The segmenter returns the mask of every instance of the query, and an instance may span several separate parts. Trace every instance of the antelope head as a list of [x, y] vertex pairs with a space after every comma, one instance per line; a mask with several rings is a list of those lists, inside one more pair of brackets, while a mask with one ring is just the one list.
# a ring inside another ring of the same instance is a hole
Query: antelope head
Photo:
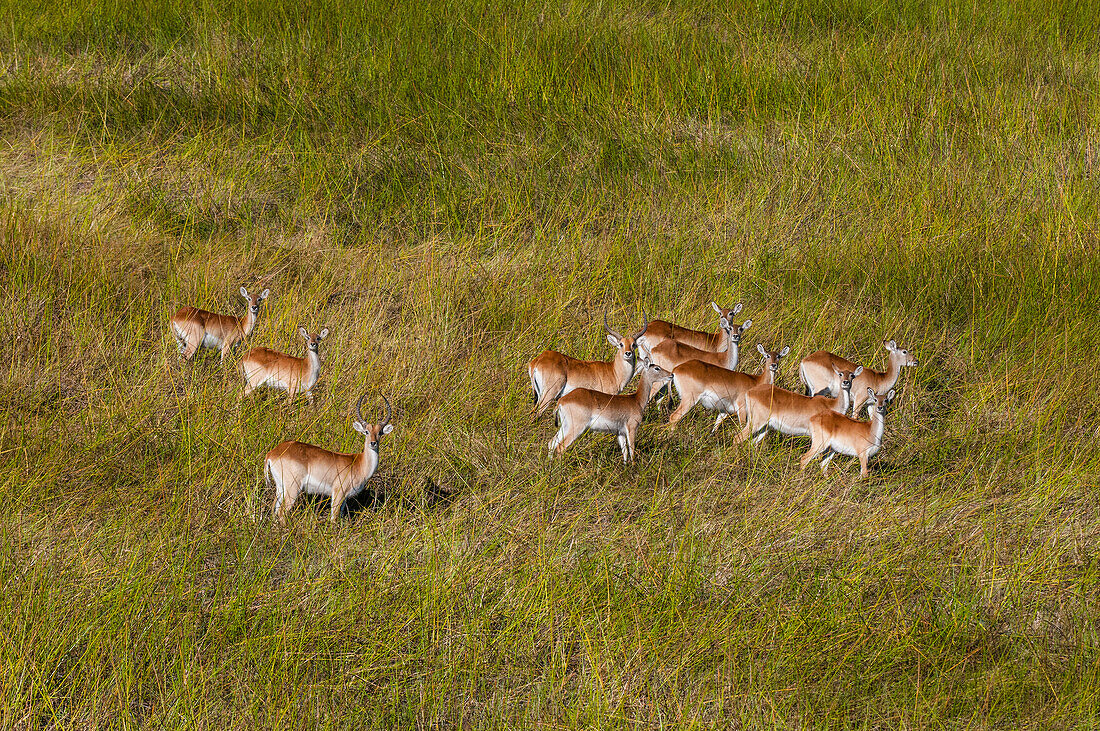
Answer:
[[352, 425], [355, 430], [364, 435], [367, 441], [367, 446], [377, 454], [379, 450], [379, 444], [382, 436], [390, 434], [394, 428], [391, 423], [392, 409], [387, 399], [383, 395], [382, 398], [385, 408], [384, 416], [380, 422], [375, 424], [368, 423], [362, 412], [362, 407], [366, 397], [365, 393], [359, 400], [356, 407], [358, 418]]
[[303, 327], [299, 327], [298, 332], [307, 342], [307, 348], [310, 352], [317, 353], [320, 341], [327, 337], [330, 332], [329, 328], [325, 327], [318, 333], [311, 334]]
[[250, 295], [246, 288], [242, 286], [239, 291], [243, 298], [248, 301], [248, 308], [253, 316], [258, 315], [262, 303], [270, 294], [270, 289], [265, 289], [257, 295]]

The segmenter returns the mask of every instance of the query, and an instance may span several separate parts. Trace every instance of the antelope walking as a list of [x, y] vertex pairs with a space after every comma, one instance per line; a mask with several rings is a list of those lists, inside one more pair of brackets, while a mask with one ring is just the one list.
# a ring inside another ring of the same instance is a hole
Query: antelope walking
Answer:
[[840, 385], [840, 395], [831, 398], [823, 395], [807, 396], [789, 391], [771, 384], [758, 386], [748, 390], [743, 397], [743, 403], [739, 417], [743, 423], [743, 429], [733, 443], [740, 443], [754, 435], [757, 443], [763, 439], [770, 428], [782, 434], [798, 436], [810, 436], [810, 422], [817, 415], [830, 412], [844, 414], [850, 405], [853, 379], [861, 372], [863, 366], [857, 366], [854, 371], [842, 371], [837, 374]]
[[218, 314], [188, 306], [181, 307], [170, 320], [171, 331], [176, 338], [181, 358], [190, 361], [200, 347], [219, 349], [222, 362], [229, 351], [239, 342], [248, 337], [255, 327], [262, 302], [269, 296], [270, 291], [265, 289], [257, 295], [250, 295], [243, 285], [240, 289], [241, 294], [248, 302], [248, 309], [243, 317]]
[[528, 370], [535, 401], [535, 417], [541, 415], [551, 403], [578, 388], [585, 388], [611, 394], [619, 394], [634, 375], [636, 363], [635, 349], [638, 338], [646, 333], [649, 324], [647, 316], [641, 330], [626, 338], [608, 326], [606, 311], [603, 319], [608, 341], [618, 352], [609, 362], [579, 360], [548, 349], [529, 362]]
[[[721, 326], [717, 332], [712, 332], [693, 330], [662, 320], [655, 320], [649, 323], [649, 328], [645, 335], [639, 339], [639, 345], [650, 351], [660, 343], [669, 340], [673, 340], [703, 350], [718, 352], [725, 352], [728, 346], [724, 331]], [[732, 308], [726, 309], [718, 306], [716, 302], [711, 302], [712, 308], [718, 313], [720, 322], [724, 320], [732, 321], [732, 317], [741, 311], [743, 306], [740, 302]]]
[[732, 371], [736, 369], [739, 358], [739, 343], [744, 332], [752, 326], [752, 319], [747, 320], [738, 327], [733, 321], [733, 314], [720, 319], [721, 330], [726, 342], [726, 349], [722, 352], [705, 350], [674, 340], [664, 340], [649, 351], [651, 361], [670, 372], [680, 365], [689, 361], [695, 360], [725, 368]]
[[586, 388], [575, 389], [558, 400], [557, 413], [560, 429], [549, 443], [550, 457], [561, 456], [576, 439], [588, 429], [615, 434], [625, 462], [633, 462], [635, 455], [635, 435], [645, 407], [655, 389], [671, 380], [672, 374], [663, 368], [644, 359], [640, 367], [641, 378], [636, 393], [628, 395], [613, 395]]
[[824, 451], [830, 451], [821, 464], [822, 473], [826, 471], [829, 463], [836, 454], [859, 457], [861, 467], [860, 479], [869, 475], [868, 459], [879, 451], [883, 437], [887, 404], [895, 398], [896, 393], [893, 388], [883, 395], [879, 395], [869, 388], [866, 400], [873, 403], [870, 422], [859, 421], [836, 413], [822, 413], [811, 420], [811, 448], [801, 459], [800, 466], [803, 471], [812, 460]]
[[320, 368], [320, 359], [318, 351], [320, 341], [328, 336], [330, 332], [329, 328], [324, 328], [318, 333], [311, 334], [303, 327], [299, 327], [298, 332], [307, 342], [307, 353], [305, 357], [296, 357], [264, 347], [253, 348], [243, 357], [240, 368], [245, 384], [242, 399], [261, 386], [266, 386], [287, 391], [288, 395], [288, 402], [292, 402], [299, 393], [305, 392], [309, 404], [313, 404], [314, 398], [311, 390], [318, 380]]
[[674, 368], [672, 382], [680, 398], [680, 406], [669, 416], [670, 429], [674, 430], [677, 424], [698, 402], [706, 409], [718, 411], [718, 415], [711, 432], [715, 433], [723, 421], [731, 415], [740, 413], [743, 395], [754, 386], [774, 383], [779, 369], [779, 361], [790, 352], [790, 347], [785, 347], [780, 351], [767, 351], [761, 343], [757, 347], [763, 359], [761, 372], [755, 376], [697, 360], [688, 361]]
[[302, 492], [330, 496], [330, 521], [336, 520], [345, 501], [359, 493], [376, 470], [379, 462], [379, 444], [382, 436], [390, 434], [394, 428], [390, 422], [392, 409], [384, 395], [385, 416], [379, 424], [368, 424], [361, 412], [365, 394], [359, 400], [356, 407], [358, 418], [351, 426], [366, 438], [362, 453], [348, 454], [335, 452], [298, 441], [286, 441], [273, 448], [267, 455], [265, 461], [265, 482], [269, 487], [273, 480], [275, 487], [274, 516], [281, 524], [285, 524], [287, 515]]
[[[865, 367], [862, 373], [853, 383], [852, 415], [858, 416], [869, 399], [864, 395], [868, 388], [875, 393], [885, 393], [896, 385], [902, 366], [917, 366], [917, 360], [906, 350], [898, 347], [894, 340], [884, 341], [884, 346], [888, 352], [888, 365], [886, 371], [880, 372]], [[853, 371], [857, 364], [826, 351], [817, 351], [802, 360], [799, 370], [800, 379], [806, 387], [807, 396], [827, 391], [827, 395], [837, 396], [839, 384], [835, 373], [841, 371]]]

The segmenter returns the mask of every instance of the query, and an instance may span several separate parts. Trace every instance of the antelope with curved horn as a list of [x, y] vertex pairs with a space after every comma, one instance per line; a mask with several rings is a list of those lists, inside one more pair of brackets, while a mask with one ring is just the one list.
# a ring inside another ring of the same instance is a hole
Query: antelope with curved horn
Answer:
[[220, 359], [223, 363], [226, 355], [237, 343], [248, 337], [255, 327], [262, 302], [270, 295], [269, 289], [265, 289], [257, 295], [250, 295], [243, 285], [239, 293], [248, 301], [248, 309], [243, 317], [218, 314], [188, 306], [181, 307], [170, 320], [170, 328], [177, 341], [178, 350], [184, 360], [191, 360], [200, 347], [216, 349], [220, 350]]
[[783, 434], [799, 436], [810, 436], [810, 422], [817, 415], [830, 412], [843, 414], [850, 404], [853, 379], [861, 372], [863, 366], [857, 366], [855, 370], [838, 372], [837, 377], [840, 383], [840, 395], [832, 398], [821, 395], [810, 397], [783, 389], [772, 384], [758, 386], [748, 390], [743, 397], [743, 404], [739, 416], [744, 426], [734, 442], [739, 444], [755, 434], [755, 442], [762, 441], [769, 428]]
[[606, 311], [603, 319], [608, 341], [618, 351], [610, 362], [579, 360], [548, 349], [529, 362], [528, 370], [535, 401], [535, 417], [541, 415], [551, 403], [578, 388], [584, 388], [611, 394], [619, 394], [634, 375], [636, 363], [635, 349], [638, 338], [646, 333], [649, 323], [647, 315], [642, 329], [627, 338], [608, 326]]
[[289, 401], [293, 401], [299, 393], [305, 392], [309, 404], [313, 404], [314, 398], [311, 390], [318, 380], [320, 368], [319, 345], [321, 340], [327, 337], [330, 332], [329, 328], [324, 328], [318, 333], [311, 334], [303, 327], [299, 327], [298, 332], [307, 342], [307, 355], [301, 358], [282, 353], [265, 347], [259, 347], [249, 350], [241, 361], [240, 369], [245, 381], [245, 387], [241, 398], [246, 397], [257, 388], [264, 386], [287, 391]]
[[[693, 330], [662, 320], [654, 320], [649, 323], [649, 330], [639, 340], [642, 347], [651, 350], [663, 341], [672, 340], [703, 350], [717, 352], [726, 352], [728, 345], [724, 330], [720, 327], [717, 332], [712, 332]], [[712, 301], [711, 306], [718, 313], [720, 321], [727, 320], [732, 322], [732, 317], [743, 309], [741, 302], [728, 309], [720, 307], [717, 303]]]
[[345, 501], [359, 493], [376, 470], [379, 462], [379, 444], [383, 436], [392, 433], [393, 427], [390, 422], [392, 411], [390, 404], [384, 396], [385, 416], [378, 424], [369, 424], [361, 412], [365, 394], [357, 402], [356, 409], [358, 417], [351, 426], [365, 438], [363, 452], [348, 454], [335, 452], [298, 441], [286, 441], [273, 448], [265, 457], [265, 484], [275, 484], [274, 516], [281, 524], [285, 524], [286, 516], [302, 493], [325, 495], [330, 498], [330, 521], [336, 520]]
[[743, 395], [754, 386], [774, 383], [778, 372], [780, 360], [791, 351], [788, 346], [779, 351], [767, 351], [761, 343], [757, 347], [763, 359], [762, 370], [757, 376], [731, 370], [697, 360], [689, 361], [678, 366], [673, 371], [673, 384], [680, 396], [680, 403], [669, 419], [670, 428], [674, 430], [677, 423], [699, 402], [705, 409], [718, 411], [718, 415], [711, 432], [716, 432], [723, 421], [731, 415], [740, 413]]
[[635, 435], [645, 407], [654, 391], [672, 379], [672, 373], [644, 358], [640, 368], [641, 377], [636, 393], [628, 395], [613, 395], [585, 388], [578, 388], [560, 398], [557, 405], [557, 417], [561, 427], [549, 444], [550, 457], [563, 455], [566, 449], [582, 434], [589, 429], [616, 434], [624, 462], [633, 462], [635, 455]]
[[836, 454], [858, 457], [861, 466], [860, 479], [869, 475], [868, 462], [881, 448], [887, 405], [897, 395], [893, 388], [881, 396], [868, 387], [867, 401], [873, 404], [870, 422], [859, 421], [837, 413], [824, 413], [811, 420], [811, 448], [800, 460], [801, 469], [805, 469], [812, 460], [825, 451], [830, 452], [821, 464], [822, 473], [826, 471], [829, 463]]
[[731, 315], [720, 320], [722, 332], [727, 344], [725, 351], [719, 352], [704, 350], [673, 340], [665, 340], [649, 351], [651, 360], [670, 372], [680, 365], [689, 361], [695, 360], [725, 368], [731, 371], [736, 369], [739, 358], [739, 343], [744, 332], [752, 326], [752, 319], [746, 320], [742, 325], [736, 326]]
[[[899, 378], [902, 366], [917, 366], [917, 360], [906, 350], [897, 346], [894, 340], [884, 341], [884, 346], [888, 352], [888, 365], [886, 371], [879, 372], [866, 367], [853, 384], [852, 414], [857, 417], [868, 401], [865, 395], [867, 389], [871, 389], [876, 393], [885, 393], [896, 385]], [[800, 379], [806, 387], [807, 395], [817, 394], [826, 391], [829, 396], [837, 396], [839, 384], [835, 374], [840, 371], [850, 371], [855, 369], [857, 364], [826, 351], [817, 351], [802, 360], [799, 370]]]

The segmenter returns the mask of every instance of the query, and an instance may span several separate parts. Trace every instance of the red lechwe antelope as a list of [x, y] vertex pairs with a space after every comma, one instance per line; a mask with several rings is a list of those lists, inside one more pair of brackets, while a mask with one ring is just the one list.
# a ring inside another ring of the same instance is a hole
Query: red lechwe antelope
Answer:
[[[894, 340], [884, 341], [884, 346], [889, 353], [887, 370], [881, 373], [866, 367], [853, 383], [853, 395], [852, 410], [853, 416], [858, 416], [868, 399], [864, 394], [870, 389], [877, 393], [884, 393], [895, 386], [903, 366], [917, 366], [917, 360], [906, 350], [898, 347]], [[837, 371], [854, 371], [857, 364], [825, 351], [817, 351], [801, 361], [799, 372], [800, 379], [807, 389], [807, 395], [819, 394], [824, 390], [831, 396], [836, 396], [838, 392]]]
[[247, 397], [254, 389], [265, 386], [288, 391], [288, 401], [293, 401], [298, 394], [304, 392], [310, 404], [314, 403], [313, 395], [311, 390], [318, 380], [320, 368], [320, 359], [318, 351], [320, 341], [329, 335], [329, 328], [323, 328], [319, 333], [309, 334], [303, 326], [297, 331], [307, 342], [307, 355], [302, 358], [281, 353], [265, 347], [253, 348], [246, 353], [239, 367], [245, 380], [245, 387], [241, 398]]
[[734, 325], [732, 310], [730, 315], [723, 317], [720, 321], [721, 331], [728, 347], [722, 352], [705, 350], [674, 340], [664, 340], [652, 348], [648, 353], [652, 362], [671, 372], [680, 365], [689, 361], [695, 360], [732, 370], [736, 369], [739, 358], [739, 343], [744, 332], [752, 326], [752, 320], [747, 320], [740, 326]]
[[762, 370], [757, 376], [694, 360], [678, 365], [673, 372], [673, 384], [680, 398], [680, 405], [670, 416], [669, 422], [671, 430], [698, 402], [706, 409], [719, 411], [712, 433], [716, 432], [723, 421], [731, 414], [739, 414], [743, 395], [754, 386], [774, 383], [779, 367], [779, 363], [790, 351], [789, 346], [778, 352], [766, 350], [761, 343], [757, 347], [763, 358]]
[[634, 375], [636, 362], [636, 340], [647, 332], [648, 316], [639, 332], [626, 338], [609, 327], [605, 312], [604, 321], [608, 342], [618, 350], [610, 362], [598, 361], [585, 361], [569, 357], [555, 351], [546, 350], [529, 363], [528, 370], [535, 399], [535, 417], [541, 415], [551, 403], [578, 388], [585, 388], [610, 394], [619, 394]]
[[185, 360], [191, 360], [200, 347], [205, 347], [220, 350], [220, 357], [223, 362], [226, 355], [237, 343], [249, 336], [256, 324], [261, 304], [269, 295], [269, 290], [265, 289], [257, 295], [250, 295], [243, 285], [240, 289], [241, 294], [248, 302], [248, 309], [243, 317], [218, 314], [188, 306], [181, 307], [170, 320], [170, 328], [176, 338], [181, 357]]
[[863, 366], [857, 366], [855, 370], [839, 372], [840, 394], [832, 398], [823, 395], [807, 396], [783, 389], [773, 384], [761, 385], [748, 390], [743, 397], [743, 403], [739, 415], [744, 427], [733, 443], [740, 443], [755, 434], [755, 442], [762, 441], [769, 428], [783, 434], [797, 436], [810, 436], [810, 424], [814, 416], [830, 412], [843, 415], [850, 404], [853, 379], [861, 372]]
[[622, 452], [624, 462], [633, 462], [635, 453], [635, 437], [645, 407], [655, 389], [670, 381], [673, 374], [644, 358], [639, 368], [641, 375], [637, 390], [633, 395], [613, 395], [585, 388], [575, 389], [558, 400], [557, 415], [560, 426], [559, 430], [549, 444], [550, 456], [561, 456], [572, 443], [588, 429], [615, 434]]
[[[672, 340], [703, 350], [718, 352], [725, 352], [728, 346], [728, 341], [722, 328], [715, 332], [693, 330], [662, 320], [655, 320], [649, 323], [649, 327], [645, 335], [639, 338], [639, 345], [650, 351], [663, 341]], [[721, 308], [715, 302], [711, 302], [711, 306], [718, 314], [721, 322], [725, 320], [732, 321], [732, 317], [742, 310], [743, 306], [740, 302], [730, 309]]]
[[860, 478], [869, 475], [868, 459], [880, 450], [884, 429], [887, 404], [895, 398], [896, 393], [893, 388], [883, 395], [879, 395], [868, 389], [867, 401], [873, 403], [870, 422], [859, 421], [840, 414], [830, 413], [821, 414], [811, 420], [811, 448], [801, 459], [800, 464], [803, 471], [813, 459], [826, 450], [830, 452], [821, 465], [824, 474], [831, 459], [837, 454], [859, 457], [861, 467]]
[[361, 412], [365, 395], [359, 399], [356, 407], [358, 418], [353, 424], [353, 428], [366, 437], [362, 453], [348, 454], [335, 452], [297, 441], [286, 441], [273, 448], [267, 455], [265, 461], [265, 483], [275, 482], [275, 496], [273, 513], [280, 523], [285, 523], [287, 513], [291, 510], [301, 493], [324, 495], [330, 497], [330, 521], [336, 520], [345, 501], [359, 493], [376, 470], [379, 462], [379, 444], [382, 437], [392, 432], [393, 427], [390, 421], [392, 411], [388, 400], [382, 397], [386, 409], [384, 419], [379, 424], [368, 424]]

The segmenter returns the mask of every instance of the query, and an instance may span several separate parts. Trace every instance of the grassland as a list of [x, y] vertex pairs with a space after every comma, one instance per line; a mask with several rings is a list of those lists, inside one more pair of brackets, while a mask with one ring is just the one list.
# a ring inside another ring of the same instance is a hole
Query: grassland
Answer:
[[[351, 2], [2, 2], [0, 62], [0, 728], [472, 728], [550, 726], [721, 728], [1084, 728], [1100, 726], [1100, 400], [1095, 381], [1100, 303], [1100, 15], [1091, 3], [573, 2]], [[531, 422], [525, 362], [544, 348], [606, 358], [600, 315], [636, 328], [644, 311], [698, 327], [713, 325], [709, 300], [745, 302], [749, 345], [792, 346], [781, 380], [793, 386], [798, 358], [824, 347], [882, 367], [884, 337], [913, 349], [922, 365], [906, 372], [871, 479], [859, 482], [850, 459], [828, 475], [798, 471], [799, 439], [744, 450], [697, 413], [670, 435], [655, 411], [641, 428], [638, 465], [623, 467], [613, 438], [588, 436], [552, 465], [544, 456], [553, 421]], [[212, 356], [181, 368], [165, 325], [180, 303], [240, 313], [239, 285], [273, 290], [252, 341], [301, 353], [296, 326], [331, 326], [315, 407], [256, 397], [235, 411], [239, 379]], [[259, 469], [264, 452], [287, 437], [354, 451], [350, 412], [360, 393], [388, 394], [398, 407], [372, 495], [335, 526], [320, 502], [298, 508], [285, 531], [273, 527]]]

